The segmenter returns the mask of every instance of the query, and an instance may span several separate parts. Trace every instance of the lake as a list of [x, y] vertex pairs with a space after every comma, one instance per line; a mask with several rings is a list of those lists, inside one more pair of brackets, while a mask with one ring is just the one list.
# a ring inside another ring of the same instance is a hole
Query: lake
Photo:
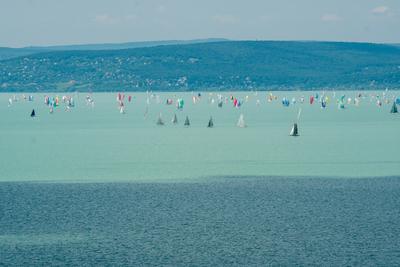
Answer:
[[[13, 95], [0, 93], [0, 266], [76, 265], [95, 266], [159, 265], [166, 266], [291, 266], [295, 265], [398, 266], [400, 262], [400, 167], [399, 151], [400, 114], [390, 114], [391, 102], [378, 107], [368, 91], [358, 105], [346, 104], [343, 110], [338, 108], [332, 92], [327, 93], [331, 100], [324, 110], [317, 101], [310, 106], [308, 98], [316, 92], [274, 92], [278, 99], [268, 103], [266, 92], [234, 92], [234, 96], [244, 101], [240, 108], [234, 107], [231, 99], [218, 108], [216, 94], [205, 94], [193, 105], [193, 93], [161, 93], [148, 101], [145, 93], [125, 93], [133, 96], [132, 102], [125, 101], [125, 114], [121, 114], [117, 106], [115, 93], [93, 93], [94, 106], [86, 105], [85, 93], [73, 94], [76, 106], [68, 110], [63, 103], [51, 115], [44, 101], [44, 94], [34, 94], [34, 101], [18, 101], [8, 106], [8, 98]], [[166, 98], [182, 97], [186, 103], [181, 111], [165, 103]], [[299, 113], [302, 109], [298, 123], [300, 136], [289, 136], [289, 132]], [[285, 96], [290, 100], [295, 96], [297, 103], [284, 107], [280, 101]], [[245, 116], [246, 129], [235, 126], [241, 113]], [[165, 123], [162, 127], [155, 124], [160, 113]], [[185, 116], [190, 117], [191, 127], [183, 127]], [[216, 127], [206, 128], [211, 115]], [[357, 92], [345, 92], [346, 97], [354, 98]], [[29, 117], [33, 107], [38, 115], [34, 118]], [[171, 124], [175, 113], [179, 124]], [[298, 103], [303, 94], [306, 102]]]
[[[379, 107], [367, 97], [361, 100], [359, 106], [347, 105], [345, 110], [339, 110], [334, 102], [332, 93], [327, 93], [331, 100], [326, 109], [321, 109], [320, 103], [308, 104], [308, 97], [314, 92], [275, 92], [279, 99], [270, 103], [266, 100], [267, 92], [251, 93], [238, 92], [233, 94], [244, 101], [240, 108], [233, 107], [231, 101], [220, 108], [210, 103], [209, 98], [217, 99], [216, 94], [209, 97], [205, 92], [198, 103], [192, 104], [192, 93], [160, 93], [160, 105], [155, 97], [151, 99], [146, 118], [146, 93], [132, 93], [132, 102], [125, 101], [125, 114], [120, 114], [116, 101], [116, 94], [93, 94], [94, 108], [85, 105], [85, 93], [74, 94], [76, 106], [67, 113], [62, 105], [56, 108], [53, 114], [49, 114], [49, 108], [44, 105], [44, 94], [34, 94], [34, 102], [18, 101], [8, 108], [7, 100], [12, 94], [0, 94], [0, 160], [0, 181], [68, 181], [90, 182], [113, 181], [156, 181], [191, 180], [208, 177], [234, 175], [317, 177], [367, 177], [400, 175], [399, 145], [400, 115], [389, 113], [391, 103]], [[302, 94], [306, 97], [305, 103], [283, 107], [280, 100], [283, 96], [299, 98]], [[174, 105], [167, 106], [164, 101], [175, 96], [185, 99], [184, 109], [178, 111]], [[299, 137], [295, 138], [289, 136], [290, 129], [298, 114], [299, 108], [303, 109], [299, 121]], [[241, 112], [248, 127], [239, 129], [236, 124]], [[166, 125], [157, 127], [156, 121], [160, 111]], [[183, 124], [186, 115], [190, 118], [191, 126], [187, 129]], [[215, 126], [212, 130], [206, 127], [211, 115]], [[177, 126], [170, 123], [175, 112], [178, 118]], [[345, 92], [346, 96], [354, 98], [357, 92]], [[36, 119], [29, 116], [34, 107], [37, 114]], [[337, 97], [343, 93], [336, 92]], [[246, 95], [250, 96], [245, 103]], [[230, 92], [223, 95], [230, 96]]]

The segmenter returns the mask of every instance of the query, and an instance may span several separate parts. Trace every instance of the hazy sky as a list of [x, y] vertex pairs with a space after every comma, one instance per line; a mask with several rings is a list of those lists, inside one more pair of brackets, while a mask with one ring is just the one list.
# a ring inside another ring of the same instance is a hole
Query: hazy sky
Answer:
[[201, 0], [0, 0], [0, 46], [9, 46], [16, 47], [34, 45], [45, 45], [122, 42], [156, 40], [211, 38], [282, 40], [324, 40], [382, 42], [400, 42], [400, 0]]

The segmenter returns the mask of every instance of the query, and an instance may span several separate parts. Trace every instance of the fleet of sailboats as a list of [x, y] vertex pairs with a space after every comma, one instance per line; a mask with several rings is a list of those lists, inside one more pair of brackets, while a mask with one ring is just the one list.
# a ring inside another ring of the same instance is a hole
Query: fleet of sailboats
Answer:
[[[309, 98], [309, 105], [316, 103], [320, 104], [321, 109], [327, 109], [331, 102], [336, 103], [339, 109], [351, 108], [351, 106], [358, 107], [369, 100], [369, 102], [379, 107], [392, 103], [390, 111], [393, 114], [398, 113], [397, 103], [400, 103], [400, 98], [393, 95], [389, 95], [387, 91], [380, 93], [359, 93], [353, 97], [349, 97], [343, 94], [336, 98], [336, 94], [330, 95], [324, 92], [322, 94], [314, 93]], [[217, 94], [209, 93], [207, 103], [212, 106], [229, 108], [227, 104], [232, 103], [235, 109], [243, 110], [242, 105], [247, 105], [252, 102], [248, 94], [243, 98], [232, 95], [224, 95], [220, 93]], [[144, 117], [146, 118], [151, 106], [164, 103], [168, 106], [175, 107], [181, 113], [184, 109], [184, 98], [176, 98], [176, 96], [168, 98], [164, 101], [159, 95], [148, 92], [145, 101], [145, 110]], [[53, 114], [58, 107], [64, 105], [66, 111], [72, 110], [75, 106], [75, 98], [78, 94], [74, 95], [58, 96], [53, 97], [48, 95], [44, 96], [44, 103], [49, 107], [49, 113]], [[307, 104], [305, 95], [303, 95], [297, 98], [295, 97], [290, 98], [283, 96], [281, 99], [283, 106], [287, 108], [296, 107], [300, 107]], [[118, 93], [116, 100], [119, 113], [126, 114], [126, 106], [125, 99], [132, 106], [137, 99], [130, 95], [126, 97], [123, 93]], [[302, 108], [299, 108], [297, 118], [292, 125], [289, 136], [299, 136], [299, 121]], [[236, 126], [240, 128], [246, 128], [247, 126], [244, 118], [244, 114], [240, 113]], [[8, 107], [21, 102], [19, 96], [15, 95], [8, 99]], [[92, 94], [87, 94], [85, 98], [86, 104], [91, 107], [94, 107], [94, 100]], [[202, 100], [203, 97], [200, 93], [192, 96], [193, 101], [193, 105], [198, 105]], [[266, 97], [267, 103], [277, 101], [279, 101], [278, 97], [269, 92]], [[160, 111], [156, 121], [156, 124], [161, 126], [165, 124]], [[257, 93], [253, 95], [257, 98], [253, 102], [258, 107], [263, 104]], [[175, 112], [170, 122], [175, 125], [179, 124], [178, 116]], [[207, 128], [214, 128], [214, 123], [213, 116], [210, 116], [207, 124]], [[189, 120], [189, 116], [186, 115], [183, 125], [187, 127], [191, 125], [191, 121]], [[24, 94], [22, 99], [30, 102], [34, 102], [33, 96], [25, 97]], [[31, 110], [30, 117], [34, 117], [37, 115], [35, 109]]]

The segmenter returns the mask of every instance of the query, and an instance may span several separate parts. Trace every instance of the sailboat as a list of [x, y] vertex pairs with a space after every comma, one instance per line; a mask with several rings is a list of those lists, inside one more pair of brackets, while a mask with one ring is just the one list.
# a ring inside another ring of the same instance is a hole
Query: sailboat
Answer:
[[161, 116], [161, 113], [160, 113], [156, 124], [162, 126], [160, 125], [164, 125], [164, 123]]
[[243, 114], [241, 114], [238, 120], [237, 125], [238, 127], [243, 128], [247, 127], [247, 125], [245, 123]]
[[37, 116], [36, 115], [35, 110], [33, 109], [30, 116], [33, 117]]
[[178, 99], [176, 105], [178, 110], [182, 110], [184, 106], [184, 100], [182, 99]]
[[177, 124], [178, 122], [178, 120], [176, 114], [174, 114], [174, 116], [172, 120], [173, 125], [174, 124]]
[[210, 128], [212, 128], [214, 125], [212, 117], [210, 117], [207, 127]]
[[294, 123], [289, 135], [292, 136], [299, 136], [298, 128], [298, 124], [297, 124], [299, 120], [301, 113], [302, 110], [300, 108], [298, 114], [297, 118], [297, 122]]
[[299, 135], [298, 130], [297, 122], [296, 124], [295, 122], [291, 130], [290, 135], [291, 136], [297, 136]]
[[190, 122], [188, 117], [187, 115], [184, 123], [184, 126], [190, 126]]
[[345, 101], [345, 95], [342, 95], [338, 104], [338, 108], [340, 109], [344, 109], [345, 107], [345, 103], [344, 105]]
[[398, 113], [398, 111], [397, 107], [396, 102], [393, 102], [393, 103], [390, 113]]

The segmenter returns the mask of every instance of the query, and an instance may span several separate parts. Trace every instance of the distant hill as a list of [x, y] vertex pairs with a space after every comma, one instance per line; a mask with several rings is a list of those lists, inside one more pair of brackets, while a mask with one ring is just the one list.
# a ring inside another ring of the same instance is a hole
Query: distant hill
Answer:
[[134, 42], [120, 43], [115, 43], [93, 44], [71, 45], [61, 46], [57, 46], [39, 47], [37, 48], [53, 51], [89, 50], [110, 50], [125, 49], [147, 47], [151, 47], [165, 45], [174, 45], [193, 44], [204, 43], [217, 42], [228, 41], [227, 39], [217, 38], [212, 38], [208, 39], [204, 39], [184, 40], [177, 40], [155, 41]]
[[253, 89], [288, 90], [323, 88], [355, 89], [400, 88], [400, 48], [392, 45], [360, 43], [324, 42], [256, 41], [225, 41], [191, 44], [166, 45], [150, 47], [118, 50], [66, 51], [56, 51], [41, 53], [0, 61], [0, 91], [100, 91], [179, 90], [183, 91], [200, 90], [249, 90]]
[[228, 41], [227, 39], [217, 38], [211, 38], [209, 39], [181, 40], [155, 41], [134, 42], [120, 43], [89, 44], [73, 45], [44, 46], [33, 46], [29, 47], [17, 48], [0, 47], [0, 60], [8, 59], [23, 56], [39, 53], [55, 51], [64, 51], [87, 50], [112, 50], [125, 49], [145, 47], [151, 47], [163, 45], [193, 44], [202, 43]]
[[0, 47], [0, 61], [2, 60], [24, 56], [30, 55], [35, 53], [44, 52], [48, 50], [33, 48], [16, 48]]

